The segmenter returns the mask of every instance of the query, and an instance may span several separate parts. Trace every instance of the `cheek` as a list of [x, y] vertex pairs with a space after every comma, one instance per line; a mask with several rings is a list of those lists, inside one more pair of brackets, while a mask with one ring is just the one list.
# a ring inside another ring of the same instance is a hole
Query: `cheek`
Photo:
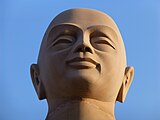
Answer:
[[97, 87], [102, 89], [100, 91], [104, 92], [106, 100], [109, 101], [114, 101], [116, 98], [120, 87], [122, 82], [124, 73], [122, 72], [124, 72], [120, 63], [119, 56], [115, 54], [114, 55], [112, 54], [103, 55], [105, 54], [101, 55], [102, 59], [101, 63], [102, 67], [101, 72], [101, 78], [99, 82], [99, 87]]
[[100, 56], [101, 58], [100, 57], [101, 61], [101, 75], [103, 79], [102, 81], [105, 82], [103, 81], [110, 83], [111, 85], [113, 81], [114, 84], [118, 84], [118, 81], [121, 81], [123, 78], [124, 72], [123, 74], [124, 70], [120, 62], [119, 56], [116, 54], [103, 54]]
[[116, 69], [119, 68], [118, 60], [119, 62], [118, 57], [116, 54], [104, 54], [100, 56], [102, 57], [100, 58], [102, 61], [102, 68], [104, 69], [101, 69], [107, 71], [107, 73], [114, 72], [115, 72]]
[[40, 70], [41, 70], [43, 75], [43, 79], [47, 79], [49, 81], [54, 81], [51, 79], [54, 79], [58, 77], [62, 76], [62, 75], [64, 72], [65, 62], [65, 58], [67, 57], [69, 50], [68, 51], [66, 50], [67, 51], [55, 52], [51, 52], [53, 51], [45, 52], [47, 53], [43, 56], [43, 60], [41, 61]]
[[47, 93], [49, 93], [55, 95], [58, 89], [59, 90], [61, 86], [61, 80], [65, 72], [65, 58], [67, 57], [68, 53], [67, 51], [64, 52], [50, 52], [46, 53], [43, 57], [43, 60], [40, 61], [40, 75], [45, 87]]

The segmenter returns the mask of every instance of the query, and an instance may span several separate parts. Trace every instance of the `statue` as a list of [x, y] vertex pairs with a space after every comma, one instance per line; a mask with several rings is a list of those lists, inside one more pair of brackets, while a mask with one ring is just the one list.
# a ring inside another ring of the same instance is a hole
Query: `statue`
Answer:
[[30, 69], [32, 81], [38, 96], [40, 100], [47, 99], [48, 105], [48, 114], [45, 120], [115, 120], [114, 111], [115, 101], [124, 102], [126, 95], [132, 81], [134, 74], [134, 70], [132, 66], [126, 66], [126, 55], [124, 46], [122, 38], [118, 28], [112, 18], [105, 14], [100, 11], [82, 8], [77, 9], [70, 9], [63, 12], [56, 16], [50, 24], [44, 36], [41, 46], [40, 50], [37, 64], [32, 64]]

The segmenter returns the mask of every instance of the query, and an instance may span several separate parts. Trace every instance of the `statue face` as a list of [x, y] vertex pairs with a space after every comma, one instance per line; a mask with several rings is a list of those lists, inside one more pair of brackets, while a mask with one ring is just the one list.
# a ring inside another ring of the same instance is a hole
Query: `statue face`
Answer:
[[75, 9], [66, 11], [57, 16], [52, 22], [49, 27], [44, 38], [43, 44], [41, 48], [38, 64], [40, 71], [40, 78], [44, 85], [46, 93], [47, 99], [52, 99], [66, 97], [86, 97], [98, 99], [105, 101], [111, 101], [115, 100], [122, 82], [124, 76], [125, 66], [125, 52], [122, 40], [118, 29], [112, 19], [106, 15], [100, 12], [92, 10], [84, 9]]

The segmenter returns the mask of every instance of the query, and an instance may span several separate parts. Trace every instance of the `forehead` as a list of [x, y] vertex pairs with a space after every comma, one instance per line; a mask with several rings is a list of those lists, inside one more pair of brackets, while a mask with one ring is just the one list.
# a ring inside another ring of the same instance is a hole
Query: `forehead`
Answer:
[[116, 25], [112, 19], [107, 15], [101, 12], [95, 10], [85, 9], [70, 9], [72, 10], [68, 10], [63, 12], [55, 17], [49, 26], [48, 32], [56, 26], [67, 24], [71, 24], [80, 28], [84, 31], [94, 26], [107, 26], [109, 28], [113, 29], [113, 32], [114, 30], [117, 35], [119, 32], [119, 31]]

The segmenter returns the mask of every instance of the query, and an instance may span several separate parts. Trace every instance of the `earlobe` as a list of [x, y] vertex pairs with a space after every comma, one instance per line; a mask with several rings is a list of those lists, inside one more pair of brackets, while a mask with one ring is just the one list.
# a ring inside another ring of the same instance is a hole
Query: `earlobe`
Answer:
[[38, 65], [36, 64], [32, 64], [30, 68], [30, 72], [32, 81], [33, 84], [37, 94], [40, 100], [45, 99], [46, 98], [45, 93], [44, 87], [42, 82], [39, 76], [40, 76], [39, 69]]
[[134, 69], [131, 65], [130, 67], [126, 67], [123, 81], [120, 89], [117, 97], [117, 101], [122, 102], [123, 103], [126, 97], [128, 91], [133, 79], [134, 75]]

